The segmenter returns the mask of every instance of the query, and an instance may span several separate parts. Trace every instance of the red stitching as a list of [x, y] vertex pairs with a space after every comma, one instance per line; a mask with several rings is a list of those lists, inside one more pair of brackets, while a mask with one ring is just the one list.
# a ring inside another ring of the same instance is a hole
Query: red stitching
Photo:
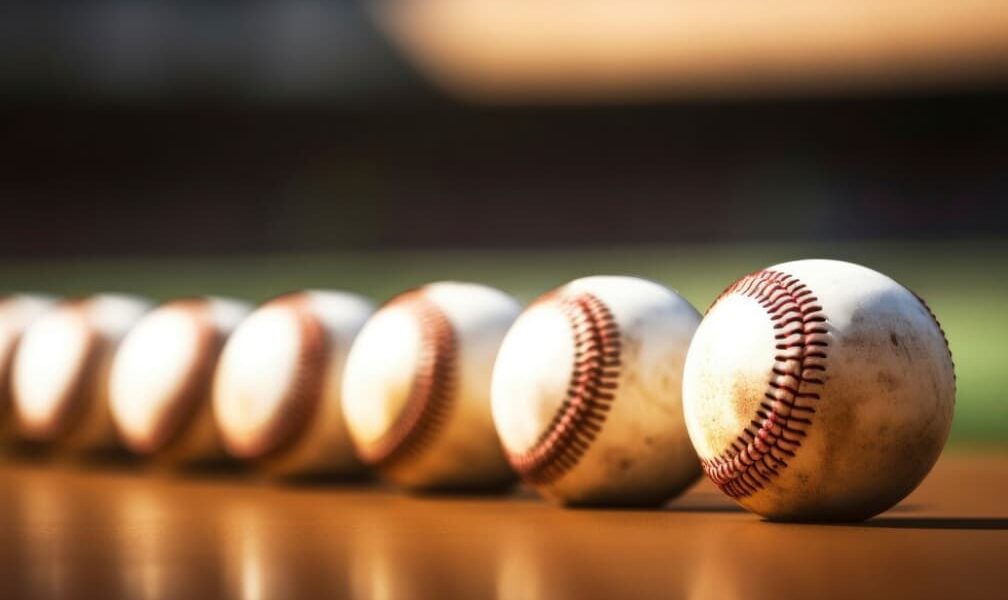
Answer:
[[329, 341], [323, 326], [315, 314], [306, 306], [307, 296], [300, 292], [293, 292], [270, 300], [262, 307], [277, 307], [290, 312], [296, 323], [300, 333], [300, 342], [290, 386], [280, 401], [281, 409], [271, 423], [250, 441], [235, 443], [225, 437], [225, 443], [234, 454], [242, 457], [263, 459], [281, 455], [298, 442], [301, 434], [306, 430], [320, 402], [323, 384], [325, 361], [330, 350]]
[[200, 404], [208, 396], [216, 362], [227, 336], [218, 331], [209, 314], [209, 301], [201, 298], [187, 298], [165, 304], [164, 309], [181, 311], [194, 321], [196, 336], [194, 358], [180, 388], [168, 403], [165, 416], [159, 429], [140, 439], [127, 436], [127, 444], [132, 450], [148, 453], [165, 450], [184, 439], [188, 430], [196, 418]]
[[362, 457], [371, 464], [389, 464], [410, 455], [414, 455], [431, 441], [447, 419], [453, 405], [456, 382], [457, 342], [454, 329], [445, 314], [431, 301], [422, 295], [422, 290], [415, 290], [401, 295], [388, 303], [400, 304], [415, 314], [420, 326], [420, 355], [409, 394], [402, 412], [383, 436], [370, 446], [361, 449]]
[[91, 324], [88, 320], [87, 312], [92, 299], [81, 298], [66, 300], [54, 310], [64, 311], [84, 321], [84, 333], [86, 337], [82, 358], [65, 386], [63, 393], [52, 415], [41, 425], [28, 423], [23, 416], [19, 415], [26, 437], [35, 440], [52, 440], [64, 437], [71, 438], [77, 437], [79, 430], [77, 426], [80, 421], [85, 421], [93, 408], [92, 395], [104, 355], [108, 350], [108, 342]]
[[291, 387], [287, 391], [287, 397], [284, 402], [285, 410], [278, 414], [288, 422], [278, 425], [272, 436], [273, 440], [267, 443], [260, 452], [262, 456], [279, 455], [298, 443], [302, 435], [308, 428], [321, 402], [327, 357], [331, 351], [330, 340], [320, 319], [309, 307], [309, 296], [305, 293], [296, 292], [276, 299], [272, 302], [281, 306], [285, 304], [297, 321], [300, 331], [301, 343]]
[[795, 277], [782, 272], [764, 270], [745, 276], [731, 286], [715, 300], [714, 305], [727, 295], [736, 294], [756, 299], [772, 319], [775, 336], [775, 361], [764, 399], [750, 423], [723, 454], [715, 458], [700, 461], [707, 475], [729, 496], [739, 498], [755, 493], [786, 467], [797, 450], [811, 425], [823, 380], [830, 337], [826, 317], [816, 295]]
[[922, 297], [911, 291], [914, 296], [920, 303], [931, 318], [938, 329], [943, 339], [945, 346], [952, 367], [953, 383], [955, 388], [957, 385], [957, 377], [955, 371], [954, 359], [952, 355], [947, 336], [944, 330], [933, 311], [927, 303]]
[[533, 484], [547, 484], [559, 478], [576, 465], [601, 430], [614, 398], [620, 371], [621, 340], [616, 320], [605, 304], [597, 297], [589, 293], [582, 293], [575, 296], [562, 298], [558, 303], [572, 330], [574, 342], [574, 365], [568, 389], [560, 407], [533, 447], [521, 453], [507, 452], [509, 461], [522, 478]]

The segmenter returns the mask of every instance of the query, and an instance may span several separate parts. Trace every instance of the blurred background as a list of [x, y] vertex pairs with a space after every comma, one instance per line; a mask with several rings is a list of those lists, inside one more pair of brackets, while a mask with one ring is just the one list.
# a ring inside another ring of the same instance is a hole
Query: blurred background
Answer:
[[497, 285], [527, 300], [576, 276], [594, 273], [636, 273], [678, 289], [703, 311], [719, 291], [745, 272], [785, 260], [812, 256], [855, 260], [894, 276], [926, 298], [945, 326], [957, 364], [960, 391], [953, 440], [958, 445], [1008, 444], [1004, 338], [1008, 332], [1008, 5], [998, 1], [750, 1], [416, 0], [167, 3], [150, 0], [101, 0], [87, 3], [9, 2], [0, 5], [0, 288], [76, 295], [99, 290], [132, 291], [159, 299], [206, 292], [260, 300], [289, 289], [313, 286], [355, 289], [379, 298], [432, 279], [469, 279]]

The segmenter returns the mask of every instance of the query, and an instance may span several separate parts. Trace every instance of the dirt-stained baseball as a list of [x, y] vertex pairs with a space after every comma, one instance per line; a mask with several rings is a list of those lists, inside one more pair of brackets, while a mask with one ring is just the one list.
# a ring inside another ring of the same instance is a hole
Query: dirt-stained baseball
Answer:
[[691, 337], [701, 319], [698, 311], [676, 293], [651, 281], [625, 276], [596, 276], [575, 280], [540, 298], [523, 313], [505, 337], [493, 373], [493, 417], [510, 462], [524, 480], [550, 499], [574, 505], [657, 505], [684, 490], [700, 476], [700, 467], [683, 423], [680, 393], [683, 364]]
[[24, 331], [30, 324], [54, 305], [55, 300], [47, 296], [32, 294], [13, 294], [0, 298], [0, 441], [10, 438], [13, 428], [11, 389], [11, 373], [14, 353], [20, 341]]
[[318, 475], [353, 476], [363, 471], [363, 465], [357, 460], [347, 433], [340, 400], [340, 385], [351, 342], [372, 311], [372, 303], [360, 296], [344, 292], [312, 290], [287, 294], [266, 302], [241, 322], [226, 343], [218, 362], [213, 382], [212, 401], [214, 417], [226, 448], [234, 457], [256, 462], [263, 470], [277, 476]]
[[490, 381], [493, 364], [501, 339], [521, 309], [517, 301], [496, 289], [471, 283], [439, 282], [407, 292], [390, 300], [369, 320], [354, 343], [347, 363], [343, 396], [348, 425], [360, 456], [392, 481], [411, 489], [464, 488], [501, 488], [514, 480], [493, 428], [490, 405]]
[[210, 385], [218, 356], [225, 340], [251, 308], [245, 303], [230, 299], [214, 297], [196, 297], [167, 302], [144, 316], [129, 332], [120, 344], [112, 363], [109, 385], [110, 410], [124, 445], [134, 452], [175, 462], [187, 462], [220, 459], [223, 451], [213, 423], [209, 399]]
[[121, 340], [127, 332], [151, 306], [147, 301], [131, 296], [112, 294], [100, 294], [81, 299], [64, 301], [35, 320], [25, 331], [14, 358], [12, 373], [12, 397], [20, 435], [30, 440], [49, 443], [60, 448], [86, 452], [101, 452], [120, 447], [108, 405], [107, 383], [112, 358]]
[[773, 520], [862, 520], [890, 508], [912, 491], [933, 467], [949, 434], [955, 401], [955, 380], [951, 356], [942, 330], [926, 304], [902, 285], [866, 267], [834, 260], [803, 260], [776, 265], [743, 277], [728, 288], [712, 305], [696, 334], [687, 359], [683, 383], [684, 407], [689, 433], [709, 477], [727, 494], [751, 511]]

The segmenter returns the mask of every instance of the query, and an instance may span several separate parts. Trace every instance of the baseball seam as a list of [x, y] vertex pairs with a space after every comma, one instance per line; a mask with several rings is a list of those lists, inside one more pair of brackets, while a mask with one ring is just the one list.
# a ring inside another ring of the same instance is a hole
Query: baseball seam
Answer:
[[773, 324], [775, 343], [773, 374], [755, 416], [726, 451], [716, 458], [702, 460], [702, 466], [712, 481], [729, 496], [739, 499], [755, 493], [776, 477], [794, 456], [812, 423], [821, 389], [824, 384], [830, 335], [826, 316], [815, 294], [796, 277], [782, 272], [763, 270], [744, 277], [727, 289], [715, 302], [712, 308], [725, 296], [735, 294], [755, 299], [767, 312]]
[[63, 302], [61, 307], [54, 309], [68, 311], [83, 321], [86, 339], [83, 354], [76, 368], [68, 378], [68, 381], [58, 399], [56, 408], [44, 424], [39, 425], [33, 424], [18, 415], [20, 432], [27, 439], [35, 441], [48, 441], [75, 437], [78, 423], [85, 421], [92, 408], [92, 396], [97, 385], [96, 377], [104, 355], [108, 353], [108, 341], [92, 327], [86, 316], [90, 300], [86, 299], [71, 299]]
[[429, 443], [440, 430], [450, 415], [455, 394], [458, 345], [454, 329], [447, 317], [433, 302], [423, 296], [420, 290], [403, 295], [392, 301], [412, 312], [420, 326], [420, 349], [418, 363], [404, 408], [388, 430], [375, 443], [359, 448], [360, 454], [366, 462], [377, 465], [386, 465], [415, 454]]
[[310, 310], [308, 297], [302, 293], [283, 301], [290, 301], [290, 309], [298, 322], [301, 333], [301, 347], [288, 395], [283, 405], [290, 407], [281, 413], [281, 421], [287, 421], [278, 423], [272, 447], [264, 449], [263, 456], [275, 456], [283, 453], [298, 442], [304, 432], [308, 429], [313, 416], [321, 403], [327, 358], [333, 350], [330, 346], [331, 342], [319, 317]]
[[957, 386], [957, 379], [955, 369], [954, 359], [951, 352], [951, 348], [949, 344], [947, 335], [937, 317], [928, 304], [922, 297], [912, 291], [910, 292], [921, 305], [930, 317], [937, 328], [945, 345], [946, 352], [947, 352], [952, 369], [953, 384]]
[[123, 427], [118, 428], [126, 446], [135, 452], [147, 454], [165, 450], [184, 438], [198, 411], [199, 405], [208, 397], [214, 367], [224, 339], [210, 319], [206, 303], [199, 299], [182, 299], [165, 307], [184, 312], [193, 321], [196, 330], [195, 351], [190, 364], [183, 376], [182, 383], [167, 404], [166, 414], [159, 428], [146, 436], [136, 437], [131, 435]]
[[561, 477], [576, 465], [600, 432], [614, 399], [620, 372], [621, 340], [617, 322], [607, 306], [597, 297], [588, 292], [560, 299], [558, 305], [571, 327], [574, 344], [574, 358], [571, 379], [563, 401], [546, 429], [530, 449], [519, 453], [507, 451], [509, 461], [522, 478], [530, 483], [539, 485], [551, 483]]
[[265, 431], [251, 440], [236, 441], [227, 437], [223, 440], [229, 451], [236, 456], [248, 459], [268, 459], [281, 455], [299, 440], [300, 436], [308, 426], [309, 422], [321, 399], [326, 358], [331, 351], [323, 325], [305, 304], [306, 300], [302, 294], [294, 293], [271, 300], [267, 305], [280, 306], [289, 311], [296, 321], [300, 334], [300, 343], [290, 385], [280, 403], [283, 409], [278, 412], [274, 421], [267, 426]]

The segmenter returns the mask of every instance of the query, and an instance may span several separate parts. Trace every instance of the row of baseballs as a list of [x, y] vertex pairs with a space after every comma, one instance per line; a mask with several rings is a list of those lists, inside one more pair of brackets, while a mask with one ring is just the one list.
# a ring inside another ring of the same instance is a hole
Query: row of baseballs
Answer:
[[280, 296], [253, 310], [241, 301], [210, 296], [177, 300], [156, 307], [137, 297], [105, 294], [59, 302], [32, 295], [12, 295], [0, 304], [0, 373], [13, 410], [5, 419], [21, 437], [58, 449], [92, 453], [120, 445], [163, 462], [199, 462], [231, 456], [280, 475], [319, 473], [351, 476], [369, 468], [408, 490], [507, 489], [517, 476], [545, 496], [569, 505], [657, 505], [682, 492], [705, 471], [719, 488], [750, 510], [776, 520], [864, 519], [890, 507], [916, 487], [936, 461], [949, 432], [955, 399], [954, 369], [943, 332], [925, 303], [894, 280], [862, 266], [837, 261], [805, 260], [778, 265], [743, 277], [726, 289], [704, 316], [675, 292], [651, 281], [621, 275], [580, 278], [545, 294], [525, 308], [502, 291], [473, 283], [437, 282], [400, 294], [377, 308], [358, 294], [308, 290]]

